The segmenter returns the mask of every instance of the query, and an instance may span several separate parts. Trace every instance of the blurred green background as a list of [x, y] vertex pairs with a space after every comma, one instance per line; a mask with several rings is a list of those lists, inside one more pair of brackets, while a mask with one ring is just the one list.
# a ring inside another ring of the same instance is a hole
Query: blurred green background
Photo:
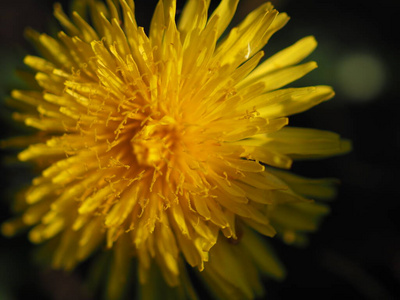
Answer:
[[[291, 125], [317, 128], [334, 131], [353, 141], [354, 149], [350, 155], [320, 161], [295, 163], [293, 169], [296, 173], [313, 177], [338, 177], [342, 182], [337, 199], [332, 204], [332, 213], [325, 219], [320, 230], [312, 235], [309, 247], [302, 249], [288, 247], [278, 241], [274, 243], [282, 260], [288, 269], [288, 278], [283, 282], [266, 281], [267, 299], [288, 299], [294, 296], [312, 299], [400, 299], [400, 201], [398, 168], [400, 144], [399, 117], [399, 36], [395, 20], [399, 5], [397, 1], [388, 1], [372, 4], [368, 1], [320, 0], [278, 0], [272, 1], [279, 11], [286, 11], [291, 17], [291, 21], [271, 39], [265, 50], [267, 57], [307, 35], [314, 35], [320, 44], [310, 58], [318, 62], [319, 68], [292, 85], [297, 86], [324, 84], [332, 85], [337, 93], [334, 99], [300, 115], [291, 118]], [[82, 285], [82, 275], [79, 271], [71, 275], [40, 269], [31, 262], [32, 246], [24, 235], [11, 239], [0, 237], [0, 300], [27, 299], [97, 299], [88, 293]], [[23, 30], [28, 26], [42, 32], [55, 32], [55, 22], [52, 16], [52, 6], [55, 1], [47, 0], [15, 0], [0, 2], [0, 109], [1, 139], [15, 134], [15, 129], [9, 125], [11, 111], [3, 103], [12, 88], [24, 86], [15, 75], [15, 68], [23, 68], [22, 59], [28, 53], [33, 53], [31, 46], [23, 39]], [[10, 216], [9, 206], [13, 193], [22, 185], [29, 183], [30, 169], [12, 160], [10, 151], [2, 150], [1, 173], [1, 222]], [[138, 23], [146, 27], [149, 23], [156, 1], [144, 1], [136, 0]], [[264, 1], [260, 0], [241, 0], [235, 23]], [[67, 12], [69, 7], [68, 1], [60, 1]], [[182, 8], [184, 1], [178, 1], [178, 8]], [[212, 0], [212, 8], [220, 2]]]

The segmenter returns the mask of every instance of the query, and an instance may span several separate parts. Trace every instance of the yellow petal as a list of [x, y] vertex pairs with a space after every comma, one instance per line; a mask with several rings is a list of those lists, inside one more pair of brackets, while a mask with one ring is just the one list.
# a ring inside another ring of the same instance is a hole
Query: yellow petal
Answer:
[[294, 158], [316, 158], [342, 154], [348, 152], [350, 149], [350, 144], [346, 141], [341, 140], [339, 135], [332, 132], [313, 129], [299, 128], [287, 127], [277, 132], [266, 134], [265, 139], [268, 141], [262, 146], [267, 149], [271, 149], [276, 152], [284, 154]]
[[54, 15], [58, 20], [63, 27], [68, 31], [69, 35], [75, 36], [73, 35], [79, 35], [79, 30], [69, 19], [67, 15], [63, 12], [62, 7], [59, 3], [56, 3], [54, 6]]
[[255, 262], [258, 268], [262, 270], [262, 272], [267, 274], [277, 279], [283, 279], [285, 275], [285, 271], [284, 267], [277, 257], [272, 248], [266, 241], [266, 240], [258, 236], [251, 230], [245, 228], [243, 233], [242, 244], [246, 251], [252, 258]]
[[218, 15], [219, 19], [217, 33], [217, 38], [219, 38], [224, 32], [230, 23], [236, 11], [236, 10], [239, 0], [222, 0], [219, 5], [214, 11], [208, 20], [211, 20]]
[[311, 71], [318, 67], [315, 62], [309, 62], [297, 66], [287, 67], [288, 68], [279, 69], [274, 72], [269, 73], [261, 77], [250, 78], [250, 79], [246, 78], [240, 83], [239, 87], [241, 87], [256, 83], [257, 82], [261, 82], [265, 84], [265, 92], [274, 90], [282, 87], [302, 77]]
[[129, 239], [125, 236], [118, 240], [118, 241], [115, 245], [113, 253], [113, 261], [111, 265], [111, 269], [109, 274], [107, 288], [107, 299], [113, 300], [120, 299], [124, 291], [127, 286], [127, 281], [130, 268], [131, 257], [130, 252], [130, 246]]
[[313, 90], [306, 94], [290, 97], [290, 99], [285, 100], [280, 103], [272, 104], [264, 107], [258, 110], [261, 116], [268, 118], [269, 117], [277, 117], [288, 116], [302, 112], [324, 101], [328, 100], [334, 96], [334, 92], [331, 87], [325, 86], [316, 86]]
[[78, 27], [82, 34], [81, 35], [82, 39], [86, 42], [89, 43], [95, 40], [99, 40], [98, 34], [97, 33], [78, 13], [74, 12], [73, 11], [72, 17], [75, 23]]
[[185, 36], [191, 32], [196, 29], [202, 30], [205, 26], [207, 21], [207, 13], [210, 2], [210, 0], [190, 0], [186, 1], [185, 5], [179, 19], [178, 28], [181, 34], [181, 40], [183, 41], [185, 40]]
[[292, 190], [301, 195], [314, 199], [321, 199], [326, 200], [333, 199], [336, 195], [336, 190], [339, 180], [333, 178], [313, 179], [307, 178], [283, 171], [269, 169], [268, 171], [274, 174], [280, 178], [288, 184]]
[[30, 160], [36, 158], [46, 156], [61, 156], [65, 155], [65, 149], [61, 147], [57, 148], [53, 147], [48, 147], [47, 145], [43, 144], [35, 144], [28, 147], [28, 148], [23, 151], [19, 153], [18, 158], [19, 160], [24, 161]]
[[265, 45], [262, 37], [267, 31], [268, 27], [272, 24], [278, 13], [275, 11], [263, 11], [263, 15], [247, 25], [246, 19], [237, 27], [232, 29], [226, 39], [217, 46], [216, 53], [216, 58], [218, 58], [221, 65], [227, 64], [231, 64], [235, 66], [239, 65], [251, 57], [261, 49]]
[[316, 48], [317, 44], [316, 40], [313, 36], [309, 36], [300, 40], [291, 46], [281, 51], [267, 59], [254, 70], [246, 79], [246, 81], [253, 80], [261, 78], [265, 76], [269, 73], [289, 66], [294, 65], [302, 61], [306, 57]]
[[304, 202], [300, 203], [290, 203], [278, 205], [271, 214], [271, 222], [276, 226], [282, 228], [286, 230], [301, 231], [312, 231], [316, 230], [318, 224], [322, 216], [327, 214], [329, 212], [329, 208], [324, 204], [313, 202], [310, 203]]

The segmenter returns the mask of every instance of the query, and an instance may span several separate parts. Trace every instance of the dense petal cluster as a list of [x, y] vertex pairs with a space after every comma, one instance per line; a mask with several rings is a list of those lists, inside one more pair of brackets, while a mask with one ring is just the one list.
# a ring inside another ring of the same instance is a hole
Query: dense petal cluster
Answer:
[[[107, 5], [94, 0], [87, 1], [91, 21], [75, 12], [69, 17], [56, 5], [54, 14], [64, 28], [56, 38], [30, 30], [28, 34], [42, 56], [26, 56], [25, 63], [36, 71], [34, 76], [39, 88], [27, 91], [15, 90], [11, 96], [23, 106], [13, 117], [37, 129], [36, 141], [19, 154], [19, 160], [36, 162], [43, 169], [26, 193], [26, 203], [20, 218], [3, 225], [3, 233], [11, 235], [23, 226], [31, 227], [28, 238], [35, 243], [50, 241], [53, 249], [52, 264], [55, 268], [71, 269], [101, 246], [116, 252], [112, 272], [120, 277], [126, 272], [132, 256], [137, 258], [139, 281], [147, 283], [153, 260], [170, 286], [178, 286], [185, 274], [183, 261], [203, 272], [205, 280], [215, 287], [216, 293], [223, 296], [234, 292], [242, 298], [251, 298], [262, 290], [258, 277], [260, 270], [276, 277], [283, 276], [283, 271], [272, 255], [267, 244], [258, 238], [256, 232], [272, 237], [277, 233], [291, 243], [302, 237], [297, 233], [315, 229], [318, 218], [326, 212], [325, 206], [309, 202], [308, 197], [322, 198], [332, 196], [331, 181], [305, 179], [277, 170], [290, 168], [293, 159], [319, 157], [343, 153], [350, 147], [335, 134], [318, 130], [287, 127], [289, 115], [301, 112], [334, 96], [332, 89], [326, 86], [280, 89], [317, 67], [314, 62], [299, 64], [317, 46], [314, 37], [307, 37], [259, 64], [263, 54], [262, 49], [272, 35], [289, 21], [287, 15], [276, 11], [270, 3], [266, 3], [251, 13], [236, 27], [224, 36], [239, 0], [223, 0], [213, 13], [208, 17], [209, 0], [188, 0], [177, 25], [175, 0], [160, 0], [155, 10], [148, 34], [136, 24], [133, 0], [107, 1]], [[119, 279], [111, 279], [110, 297], [115, 298], [121, 288]]]

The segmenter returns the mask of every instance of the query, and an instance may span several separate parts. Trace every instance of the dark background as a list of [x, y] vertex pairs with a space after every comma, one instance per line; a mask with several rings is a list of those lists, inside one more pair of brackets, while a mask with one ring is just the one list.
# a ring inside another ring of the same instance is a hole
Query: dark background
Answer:
[[[337, 93], [334, 99], [300, 115], [291, 118], [291, 125], [332, 130], [353, 141], [353, 150], [351, 154], [326, 160], [294, 164], [293, 171], [310, 177], [338, 177], [341, 181], [338, 197], [332, 204], [332, 212], [324, 221], [319, 231], [311, 236], [310, 245], [304, 249], [289, 247], [278, 241], [274, 243], [288, 271], [288, 278], [282, 282], [266, 281], [267, 299], [288, 299], [294, 296], [312, 299], [400, 299], [400, 201], [398, 169], [398, 158], [400, 142], [399, 125], [398, 39], [399, 35], [395, 20], [398, 7], [397, 1], [386, 1], [372, 4], [367, 1], [321, 0], [317, 1], [305, 0], [272, 1], [279, 10], [287, 12], [291, 17], [291, 21], [271, 39], [265, 50], [267, 56], [290, 45], [305, 35], [314, 35], [320, 44], [310, 58], [318, 62], [319, 68], [293, 85], [299, 86], [321, 84], [333, 85]], [[30, 253], [32, 248], [25, 235], [11, 239], [0, 238], [0, 300], [36, 298], [41, 299], [86, 299], [79, 272], [72, 275], [40, 270], [31, 261]], [[52, 32], [55, 23], [52, 17], [52, 0], [15, 0], [0, 2], [0, 96], [3, 100], [14, 87], [21, 85], [14, 73], [15, 67], [22, 67], [23, 56], [33, 50], [23, 38], [23, 29], [29, 26], [41, 32]], [[0, 184], [1, 194], [1, 222], [9, 216], [9, 203], [16, 188], [27, 182], [27, 171], [21, 165], [10, 162], [7, 151], [2, 150], [3, 155]], [[149, 22], [156, 1], [144, 1], [136, 0], [138, 23], [146, 27]], [[1, 122], [0, 134], [2, 138], [14, 134], [8, 123], [10, 111], [2, 105], [0, 113]], [[242, 17], [264, 1], [257, 0], [242, 0], [235, 21]], [[67, 12], [69, 1], [61, 1]], [[183, 1], [178, 1], [178, 6], [182, 7]], [[212, 5], [216, 5], [218, 1], [212, 1]]]

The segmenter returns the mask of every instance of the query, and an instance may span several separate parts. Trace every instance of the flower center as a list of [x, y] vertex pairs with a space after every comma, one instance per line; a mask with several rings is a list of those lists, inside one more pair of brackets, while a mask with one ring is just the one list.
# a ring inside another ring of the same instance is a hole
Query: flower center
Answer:
[[164, 164], [169, 162], [177, 147], [177, 142], [179, 139], [179, 133], [175, 124], [168, 123], [163, 120], [153, 121], [148, 124], [144, 125], [131, 141], [134, 155], [136, 156], [137, 162], [141, 165], [157, 167], [162, 167]]

